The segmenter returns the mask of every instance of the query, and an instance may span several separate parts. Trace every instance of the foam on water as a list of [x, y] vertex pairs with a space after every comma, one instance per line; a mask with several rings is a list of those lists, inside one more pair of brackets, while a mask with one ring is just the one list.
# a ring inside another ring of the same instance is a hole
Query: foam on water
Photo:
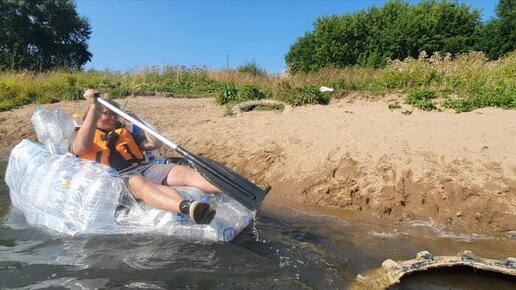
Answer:
[[484, 235], [478, 234], [471, 234], [457, 233], [446, 230], [440, 225], [433, 220], [427, 221], [411, 221], [407, 224], [413, 227], [420, 227], [429, 229], [435, 234], [439, 237], [465, 241], [482, 240], [487, 240], [493, 238]]

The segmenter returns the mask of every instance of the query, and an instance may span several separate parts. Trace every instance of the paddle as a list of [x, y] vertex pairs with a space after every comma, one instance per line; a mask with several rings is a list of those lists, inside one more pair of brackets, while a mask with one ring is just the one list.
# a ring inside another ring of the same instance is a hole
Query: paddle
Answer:
[[270, 188], [262, 189], [251, 182], [242, 176], [223, 165], [215, 161], [209, 159], [205, 157], [196, 155], [188, 151], [184, 148], [173, 143], [135, 118], [122, 111], [102, 98], [98, 97], [97, 101], [101, 104], [137, 126], [161, 141], [173, 149], [189, 162], [192, 167], [211, 183], [225, 193], [246, 207], [251, 210], [256, 210], [260, 207], [262, 202]]

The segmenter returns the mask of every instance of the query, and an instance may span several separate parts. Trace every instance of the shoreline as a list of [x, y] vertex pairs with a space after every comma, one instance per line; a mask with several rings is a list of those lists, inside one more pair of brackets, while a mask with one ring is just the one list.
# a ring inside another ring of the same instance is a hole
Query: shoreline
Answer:
[[[186, 99], [155, 97], [130, 97], [116, 100], [128, 110], [138, 114], [155, 126], [162, 135], [189, 150], [222, 162], [261, 186], [269, 183], [273, 188], [265, 202], [291, 201], [299, 207], [328, 209], [328, 212], [342, 209], [356, 211], [386, 222], [425, 221], [431, 220], [448, 230], [480, 233], [516, 231], [516, 149], [509, 144], [516, 144], [516, 111], [488, 108], [466, 113], [413, 111], [409, 116], [401, 113], [405, 108], [389, 111], [388, 103], [402, 98], [395, 95], [382, 97], [354, 94], [333, 101], [328, 105], [313, 105], [290, 108], [282, 112], [265, 111], [245, 113], [238, 117], [226, 116], [224, 107], [216, 105], [213, 98]], [[11, 149], [23, 138], [37, 140], [29, 120], [37, 105], [28, 105], [12, 111], [0, 112], [0, 156], [8, 156]], [[68, 113], [82, 113], [87, 106], [83, 100], [42, 105], [48, 109], [60, 109]], [[162, 156], [175, 156], [171, 149], [161, 149]]]

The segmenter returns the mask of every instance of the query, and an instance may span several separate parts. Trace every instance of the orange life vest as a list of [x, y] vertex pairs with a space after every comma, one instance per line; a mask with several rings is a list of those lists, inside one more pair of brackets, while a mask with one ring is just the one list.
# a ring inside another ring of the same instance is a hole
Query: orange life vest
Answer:
[[82, 159], [95, 161], [113, 168], [119, 171], [126, 168], [137, 165], [144, 161], [144, 156], [139, 148], [130, 132], [125, 128], [121, 128], [108, 132], [96, 128], [93, 144], [85, 153], [78, 155]]

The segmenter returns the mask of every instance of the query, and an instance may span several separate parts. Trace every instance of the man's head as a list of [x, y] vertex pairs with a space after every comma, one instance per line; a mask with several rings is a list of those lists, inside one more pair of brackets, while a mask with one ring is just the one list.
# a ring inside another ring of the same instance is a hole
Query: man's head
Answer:
[[[96, 127], [103, 130], [108, 131], [113, 130], [118, 121], [118, 115], [107, 108], [103, 106], [100, 106], [99, 111], [99, 117], [97, 121]], [[120, 108], [119, 104], [111, 100], [105, 100], [114, 106], [118, 108]]]

